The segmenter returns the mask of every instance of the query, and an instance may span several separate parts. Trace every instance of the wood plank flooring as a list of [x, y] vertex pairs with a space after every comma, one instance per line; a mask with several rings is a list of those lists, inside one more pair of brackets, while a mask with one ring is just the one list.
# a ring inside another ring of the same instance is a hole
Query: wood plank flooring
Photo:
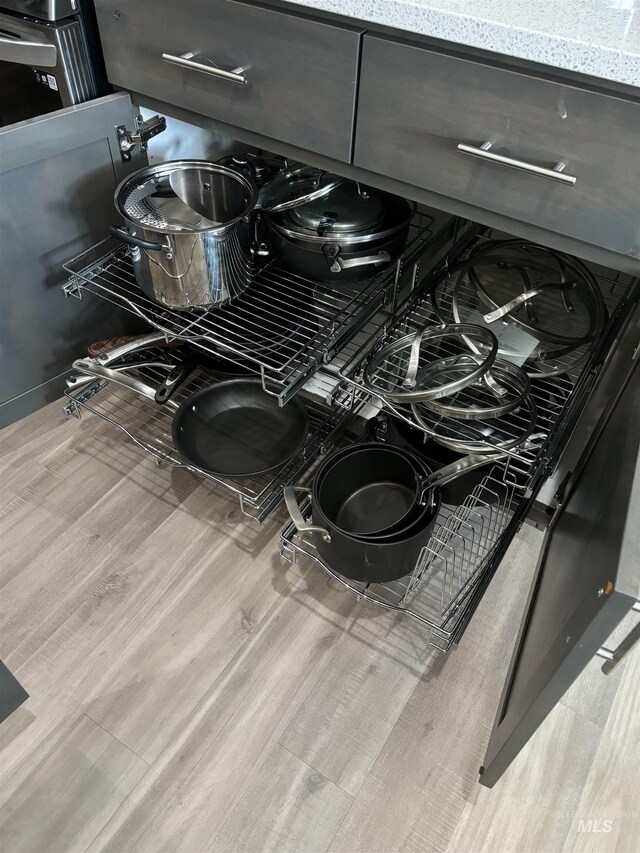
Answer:
[[310, 566], [286, 564], [277, 553], [282, 515], [260, 529], [242, 517], [232, 497], [186, 473], [156, 466], [108, 425], [86, 415], [80, 422], [64, 417], [58, 402], [0, 433], [0, 547], [0, 655], [30, 693], [30, 699], [0, 726], [0, 850], [7, 853], [66, 853], [72, 851], [219, 853], [424, 853], [545, 853], [635, 853], [639, 848], [638, 770], [640, 655], [636, 652], [608, 678], [594, 660], [492, 791], [476, 782], [542, 536], [528, 527], [519, 533], [458, 648], [445, 657], [429, 647], [427, 633], [418, 624], [355, 599]]

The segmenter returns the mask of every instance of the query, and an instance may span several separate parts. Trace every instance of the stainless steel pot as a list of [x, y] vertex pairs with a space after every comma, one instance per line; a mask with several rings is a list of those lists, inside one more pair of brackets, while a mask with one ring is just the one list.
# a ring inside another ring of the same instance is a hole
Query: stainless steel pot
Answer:
[[114, 236], [131, 246], [134, 271], [142, 292], [155, 301], [177, 310], [224, 304], [244, 291], [251, 281], [255, 268], [255, 262], [251, 251], [254, 233], [252, 213], [258, 196], [257, 186], [251, 178], [237, 170], [219, 164], [196, 160], [180, 160], [149, 166], [126, 178], [115, 190], [114, 204], [125, 223], [125, 227], [111, 227]]

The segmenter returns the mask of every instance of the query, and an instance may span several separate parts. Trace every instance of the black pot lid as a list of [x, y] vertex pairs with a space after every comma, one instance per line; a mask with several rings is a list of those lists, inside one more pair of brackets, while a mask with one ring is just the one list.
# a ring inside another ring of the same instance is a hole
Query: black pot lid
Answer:
[[297, 207], [289, 212], [289, 218], [292, 224], [299, 228], [318, 233], [342, 234], [374, 231], [384, 221], [385, 207], [379, 195], [360, 186], [353, 182], [344, 182], [331, 191], [327, 196]]
[[344, 179], [309, 166], [294, 166], [281, 172], [260, 190], [256, 209], [272, 212], [280, 212], [292, 209], [310, 202], [323, 198], [342, 183]]

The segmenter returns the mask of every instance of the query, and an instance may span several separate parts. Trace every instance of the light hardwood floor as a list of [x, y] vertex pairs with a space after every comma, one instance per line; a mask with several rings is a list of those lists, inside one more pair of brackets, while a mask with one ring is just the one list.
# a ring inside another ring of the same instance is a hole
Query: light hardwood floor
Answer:
[[564, 698], [497, 786], [487, 791], [476, 782], [542, 535], [527, 527], [518, 535], [459, 647], [445, 657], [432, 651], [421, 626], [353, 598], [312, 568], [286, 564], [277, 553], [281, 515], [260, 530], [243, 518], [231, 497], [184, 472], [159, 468], [107, 425], [87, 415], [79, 422], [65, 418], [58, 403], [1, 432], [2, 546], [0, 655], [30, 693], [30, 699], [0, 726], [0, 849], [5, 853], [64, 853], [68, 851], [278, 853], [407, 853], [427, 851], [521, 853], [604, 851], [634, 852], [640, 848], [638, 745], [640, 655], [636, 652], [610, 677], [603, 676], [595, 660]]

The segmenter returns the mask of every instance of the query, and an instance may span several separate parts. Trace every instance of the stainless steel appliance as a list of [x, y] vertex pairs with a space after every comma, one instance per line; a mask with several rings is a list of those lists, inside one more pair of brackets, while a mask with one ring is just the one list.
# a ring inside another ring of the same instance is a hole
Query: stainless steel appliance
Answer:
[[5, 126], [74, 105], [107, 93], [109, 89], [104, 73], [102, 56], [96, 34], [93, 7], [84, 0], [68, 0], [62, 3], [42, 0], [26, 3], [19, 0], [4, 0], [0, 5], [0, 89], [2, 96], [0, 111], [0, 125]]

